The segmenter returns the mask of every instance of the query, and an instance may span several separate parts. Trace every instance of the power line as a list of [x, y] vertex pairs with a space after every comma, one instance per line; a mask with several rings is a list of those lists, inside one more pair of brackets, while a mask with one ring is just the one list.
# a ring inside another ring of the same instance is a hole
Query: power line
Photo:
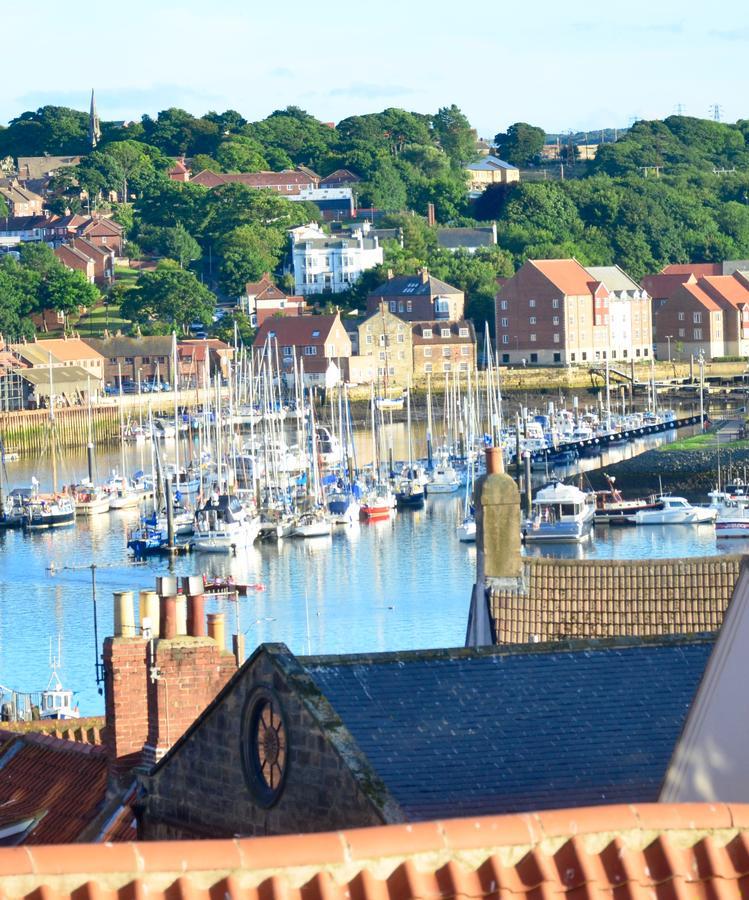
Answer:
[[715, 103], [709, 107], [709, 111], [714, 121], [719, 122], [721, 121], [721, 114], [724, 108], [719, 103]]

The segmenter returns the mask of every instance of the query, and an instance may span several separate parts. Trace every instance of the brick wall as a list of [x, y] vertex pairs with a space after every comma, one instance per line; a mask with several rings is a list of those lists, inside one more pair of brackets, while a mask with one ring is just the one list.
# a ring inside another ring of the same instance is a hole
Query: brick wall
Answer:
[[[383, 819], [375, 800], [368, 797], [331, 741], [338, 727], [333, 723], [324, 731], [264, 647], [256, 654], [220, 700], [144, 782], [146, 792], [138, 828], [141, 839], [249, 836], [317, 831], [382, 824]], [[287, 777], [279, 800], [269, 809], [259, 806], [245, 781], [242, 766], [242, 714], [246, 700], [256, 686], [270, 687], [278, 698], [286, 720], [288, 748]]]
[[168, 640], [159, 640], [154, 643], [154, 666], [158, 672], [158, 678], [147, 680], [148, 723], [145, 757], [148, 762], [158, 760], [179, 738], [212, 701], [236, 670], [235, 657], [221, 649], [213, 639], [181, 636]]
[[105, 726], [103, 741], [110, 758], [123, 764], [135, 755], [139, 756], [148, 733], [147, 686], [148, 667], [147, 662], [148, 642], [142, 638], [107, 637], [104, 642], [103, 655], [105, 674]]

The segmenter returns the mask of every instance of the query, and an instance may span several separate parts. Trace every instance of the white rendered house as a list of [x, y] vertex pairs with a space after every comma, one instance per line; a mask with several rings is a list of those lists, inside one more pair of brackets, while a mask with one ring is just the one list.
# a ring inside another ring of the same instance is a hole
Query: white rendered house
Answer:
[[328, 235], [315, 223], [290, 230], [295, 293], [304, 297], [325, 292], [340, 293], [347, 291], [361, 276], [363, 272], [383, 263], [383, 250], [376, 235], [369, 235], [369, 226], [367, 222], [346, 236]]

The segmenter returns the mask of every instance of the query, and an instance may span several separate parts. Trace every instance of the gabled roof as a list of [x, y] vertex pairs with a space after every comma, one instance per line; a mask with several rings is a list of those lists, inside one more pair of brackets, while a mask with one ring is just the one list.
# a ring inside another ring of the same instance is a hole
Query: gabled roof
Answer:
[[264, 274], [259, 282], [248, 282], [245, 286], [245, 291], [248, 296], [258, 299], [285, 299], [287, 295], [282, 292], [272, 280], [268, 274]]
[[489, 171], [498, 169], [517, 170], [517, 167], [492, 155], [487, 155], [476, 161], [466, 165], [465, 168], [471, 171]]
[[686, 283], [681, 286], [681, 289], [689, 294], [706, 309], [712, 311], [719, 311], [720, 307], [705, 290], [699, 286], [699, 283]]
[[101, 844], [66, 847], [64, 861], [58, 848], [0, 849], [0, 869], [8, 897], [31, 898], [47, 894], [61, 900], [90, 896], [140, 896], [156, 900], [201, 900], [230, 896], [236, 900], [301, 900], [322, 897], [332, 900], [395, 900], [491, 897], [524, 900], [603, 897], [636, 900], [684, 897], [738, 897], [744, 895], [749, 877], [749, 804], [670, 804], [611, 806], [517, 815], [444, 819], [414, 826], [394, 825], [290, 836], [198, 841], [155, 841], [112, 846]]
[[83, 237], [77, 236], [72, 241], [72, 245], [82, 252], [93, 258], [108, 259], [114, 255], [113, 247], [97, 245]]
[[334, 171], [320, 180], [320, 185], [324, 186], [330, 183], [357, 183], [362, 180], [358, 175], [345, 168], [341, 168]]
[[422, 651], [299, 659], [409, 820], [624, 802], [655, 802], [672, 753], [713, 646], [713, 635], [648, 639], [618, 639], [461, 650]]
[[44, 216], [31, 216], [15, 217], [11, 216], [6, 218], [4, 217], [0, 218], [0, 232], [26, 231], [36, 228], [42, 228], [48, 225], [50, 220]]
[[90, 220], [88, 217], [77, 214], [71, 214], [64, 216], [57, 216], [46, 221], [49, 228], [66, 228], [75, 230], [87, 224]]
[[643, 277], [642, 282], [643, 287], [652, 298], [659, 299], [666, 299], [670, 298], [680, 285], [688, 282], [693, 283], [697, 280], [693, 273], [689, 272], [687, 273], [680, 273], [647, 275]]
[[76, 260], [85, 264], [93, 263], [91, 256], [75, 246], [71, 244], [62, 244], [54, 250], [55, 255], [63, 262], [72, 260]]
[[583, 296], [593, 293], [595, 279], [576, 259], [548, 259], [546, 260], [528, 260], [528, 264], [536, 268], [565, 295], [574, 296]]
[[123, 227], [113, 220], [107, 218], [99, 217], [90, 219], [88, 223], [83, 226], [81, 230], [82, 235], [89, 234], [121, 235], [123, 232]]
[[253, 345], [256, 348], [262, 348], [265, 344], [267, 338], [272, 331], [279, 345], [291, 346], [310, 345], [324, 345], [336, 321], [341, 321], [338, 314], [331, 315], [274, 317], [266, 319], [258, 329]]
[[190, 184], [196, 184], [211, 188], [223, 184], [227, 183], [223, 175], [214, 172], [206, 169], [201, 171], [190, 178]]
[[101, 748], [38, 734], [21, 735], [3, 730], [0, 734], [0, 830], [21, 828], [14, 842], [28, 844], [70, 843], [75, 841], [103, 807], [107, 790], [108, 768], [107, 757]]
[[735, 307], [739, 304], [749, 304], [749, 288], [733, 275], [720, 275], [718, 276], [703, 276], [698, 281], [698, 286], [719, 303], [721, 299]]

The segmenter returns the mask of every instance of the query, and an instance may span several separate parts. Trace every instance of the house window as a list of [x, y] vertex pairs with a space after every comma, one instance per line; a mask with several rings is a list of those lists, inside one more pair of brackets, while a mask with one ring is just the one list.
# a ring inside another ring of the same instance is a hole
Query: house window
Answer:
[[423, 349], [423, 353], [424, 357], [431, 357], [432, 355], [432, 348], [430, 347], [424, 347]]
[[317, 356], [317, 347], [312, 345], [306, 345], [304, 348], [304, 355], [309, 356]]
[[616, 350], [612, 350], [611, 355], [612, 358], [615, 359], [617, 358], [617, 352]]
[[553, 342], [555, 343], [559, 343], [560, 341], [560, 334], [558, 333], [554, 333], [553, 338]]
[[459, 336], [461, 337], [465, 337], [465, 338], [469, 337], [469, 330], [470, 329], [461, 327], [459, 330]]
[[645, 347], [643, 353], [645, 357], [646, 355], [646, 358], [649, 354], [649, 348]]
[[134, 358], [132, 357], [126, 357], [125, 360], [125, 364], [130, 365], [132, 365], [134, 360]]
[[443, 357], [448, 357], [448, 359], [451, 355], [451, 348], [447, 346], [443, 347], [442, 352]]
[[533, 316], [529, 317], [529, 324], [532, 325], [536, 325], [537, 320], [536, 317], [537, 316]]
[[641, 353], [640, 349], [638, 347], [636, 350], [636, 357], [640, 357]]
[[530, 336], [530, 341], [532, 342], [536, 342], [536, 333], [531, 333]]
[[381, 360], [385, 360], [386, 358], [386, 354], [384, 351], [380, 351], [379, 355], [379, 359]]
[[501, 327], [508, 327], [509, 320], [506, 316], [501, 319]]
[[445, 339], [449, 339], [451, 334], [450, 329], [442, 328], [441, 331], [441, 338]]
[[684, 321], [685, 317], [685, 313], [682, 311], [681, 310], [678, 314], [678, 320], [680, 321]]
[[503, 334], [505, 335], [502, 335], [502, 343], [504, 344], [508, 344], [509, 342], [509, 337], [507, 334]]
[[558, 363], [562, 362], [561, 361], [561, 353], [557, 352], [556, 351], [553, 355], [553, 362]]
[[390, 301], [389, 304], [390, 311], [394, 313], [397, 311], [397, 302], [395, 301]]
[[509, 363], [510, 359], [510, 355], [508, 353], [504, 353], [503, 355], [502, 353], [502, 362], [505, 363]]
[[554, 326], [558, 326], [560, 322], [560, 320], [559, 316], [553, 316], [552, 323]]
[[413, 311], [413, 304], [411, 300], [406, 301], [406, 311], [409, 313]]
[[432, 329], [430, 328], [423, 328], [422, 334], [423, 338], [428, 339], [432, 338]]
[[582, 352], [582, 360], [585, 361], [587, 360], [587, 352]]
[[703, 340], [702, 339], [702, 329], [700, 328], [695, 328], [693, 331], [693, 337], [695, 341]]
[[694, 312], [693, 315], [693, 322], [696, 324], [700, 324], [702, 321], [702, 316], [701, 312]]
[[402, 314], [405, 310], [405, 305], [403, 301], [399, 301], [398, 306], [398, 312]]
[[536, 353], [531, 353], [530, 356], [530, 362], [533, 363], [537, 363], [538, 361], [538, 354]]
[[534, 299], [529, 299], [529, 308], [535, 308], [536, 304], [536, 300]]
[[451, 363], [449, 362], [444, 362], [442, 368], [443, 372], [450, 372], [451, 370]]
[[397, 338], [397, 342], [401, 344], [405, 342], [405, 335], [402, 333], [398, 333]]
[[505, 311], [508, 307], [508, 301], [506, 300], [501, 300], [500, 303], [500, 308]]
[[468, 371], [468, 364], [462, 361], [459, 365], [459, 370], [462, 371]]
[[628, 350], [625, 349], [623, 352], [623, 357], [626, 359], [628, 356]]
[[293, 354], [293, 346], [282, 346], [282, 354], [284, 358], [291, 358]]
[[554, 298], [552, 301], [552, 306], [555, 310], [559, 308], [559, 298]]
[[684, 338], [685, 336], [685, 329], [683, 328], [679, 328], [678, 330], [678, 334], [679, 338]]
[[425, 373], [431, 373], [432, 371], [432, 364], [430, 363], [425, 363], [424, 368]]
[[576, 355], [574, 352], [570, 354], [570, 360], [571, 362], [575, 362], [576, 360]]
[[373, 342], [373, 337], [371, 334], [367, 334], [366, 337], [366, 344], [371, 345]]
[[469, 356], [470, 354], [470, 349], [468, 346], [465, 346], [461, 347], [461, 355], [464, 356]]

